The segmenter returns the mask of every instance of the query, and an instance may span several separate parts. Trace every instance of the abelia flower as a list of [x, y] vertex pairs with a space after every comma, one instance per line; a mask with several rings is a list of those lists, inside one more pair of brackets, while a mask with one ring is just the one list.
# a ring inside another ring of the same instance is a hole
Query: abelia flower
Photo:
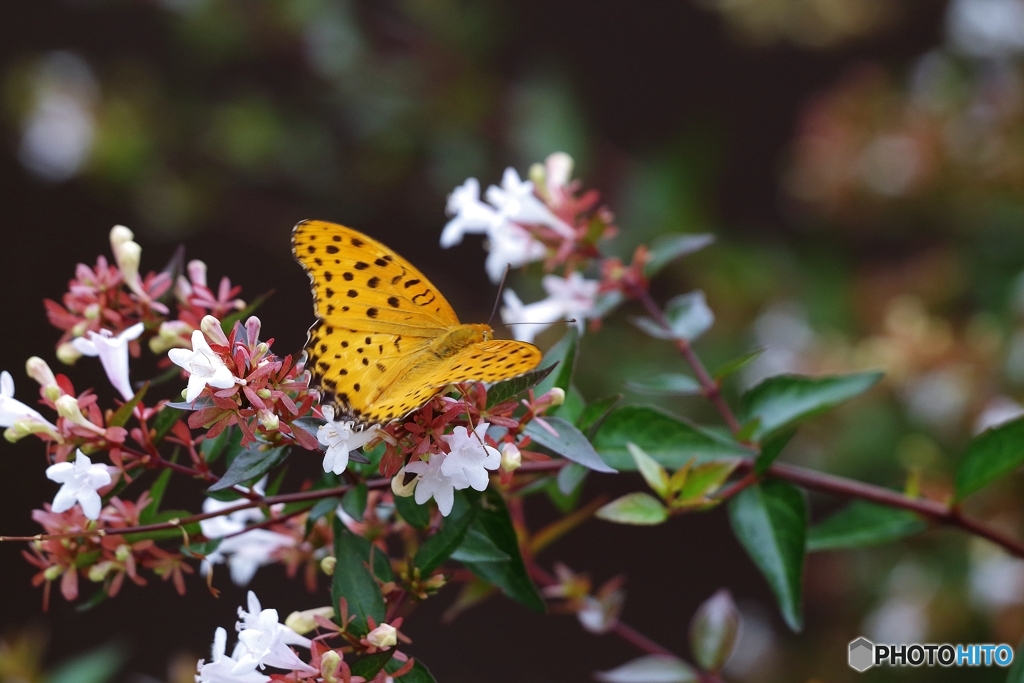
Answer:
[[521, 341], [532, 342], [536, 335], [555, 322], [566, 318], [575, 319], [578, 329], [582, 332], [586, 318], [595, 316], [595, 308], [600, 282], [595, 280], [587, 280], [579, 272], [573, 272], [566, 279], [553, 275], [545, 275], [542, 280], [542, 286], [549, 295], [546, 299], [525, 305], [513, 290], [506, 289], [504, 293], [505, 303], [501, 311], [503, 321], [510, 327], [516, 339]]
[[450, 514], [454, 503], [454, 490], [468, 487], [468, 482], [445, 475], [441, 470], [446, 455], [439, 453], [432, 454], [428, 462], [420, 460], [407, 464], [403, 470], [419, 475], [416, 484], [414, 498], [417, 504], [423, 505], [432, 497], [435, 501], [443, 516]]
[[[487, 470], [495, 470], [501, 465], [501, 455], [497, 449], [484, 443], [489, 424], [483, 421], [471, 433], [463, 426], [456, 426], [451, 434], [442, 437], [450, 447], [450, 453], [446, 455], [440, 467], [441, 474], [452, 479], [457, 490], [470, 486], [479, 491], [486, 490], [489, 480]], [[466, 485], [459, 485], [464, 481]]]
[[200, 659], [197, 664], [196, 683], [269, 683], [270, 677], [254, 670], [243, 673], [235, 673], [234, 670], [238, 663], [231, 657], [225, 656], [227, 633], [223, 627], [218, 627], [215, 632], [215, 637], [212, 648], [210, 663]]
[[180, 349], [172, 349], [167, 353], [172, 362], [186, 370], [189, 374], [188, 383], [185, 398], [186, 402], [193, 402], [208, 385], [220, 389], [226, 389], [244, 381], [233, 375], [221, 357], [213, 351], [201, 330], [195, 330], [192, 335], [192, 350]]
[[58, 513], [66, 511], [73, 507], [76, 502], [81, 504], [82, 510], [88, 519], [97, 520], [103, 503], [97, 491], [111, 483], [111, 475], [106, 466], [92, 463], [88, 457], [78, 449], [75, 461], [58, 463], [47, 468], [46, 477], [62, 485], [52, 504], [52, 511]]
[[334, 407], [330, 405], [323, 405], [322, 411], [327, 422], [318, 429], [317, 438], [320, 444], [326, 447], [323, 463], [324, 471], [340, 475], [346, 468], [349, 461], [349, 454], [353, 451], [363, 447], [368, 443], [379, 437], [380, 426], [375, 425], [359, 431], [355, 429], [356, 423], [350, 420], [334, 421]]
[[[216, 550], [205, 557], [202, 573], [208, 574], [214, 564], [227, 563], [232, 580], [236, 585], [244, 586], [249, 584], [258, 568], [271, 563], [276, 559], [275, 555], [280, 549], [294, 546], [296, 542], [292, 536], [261, 528], [245, 530], [248, 523], [257, 523], [264, 520], [264, 514], [257, 508], [250, 508], [200, 521], [201, 532], [209, 539], [223, 538]], [[208, 497], [203, 504], [203, 513], [211, 513], [234, 506], [238, 501], [222, 501]], [[253, 487], [256, 493], [263, 495], [262, 483]]]
[[110, 382], [126, 401], [131, 400], [134, 395], [129, 379], [129, 352], [128, 343], [138, 338], [144, 330], [144, 324], [140, 322], [127, 328], [115, 336], [110, 330], [102, 329], [98, 332], [87, 331], [86, 336], [75, 338], [72, 343], [77, 351], [86, 356], [98, 356]]
[[308, 648], [311, 644], [310, 640], [297, 634], [291, 629], [280, 623], [277, 611], [273, 609], [263, 609], [254, 593], [249, 590], [248, 597], [248, 612], [239, 607], [239, 616], [241, 620], [236, 626], [239, 631], [239, 642], [232, 656], [237, 662], [231, 672], [236, 674], [245, 673], [270, 666], [291, 671], [302, 671], [308, 673], [315, 673], [316, 669], [303, 662], [288, 645], [293, 644]]
[[0, 374], [0, 427], [12, 427], [17, 420], [28, 420], [40, 422], [54, 429], [56, 427], [50, 423], [37, 411], [14, 398], [15, 389], [13, 379], [9, 372], [3, 370]]

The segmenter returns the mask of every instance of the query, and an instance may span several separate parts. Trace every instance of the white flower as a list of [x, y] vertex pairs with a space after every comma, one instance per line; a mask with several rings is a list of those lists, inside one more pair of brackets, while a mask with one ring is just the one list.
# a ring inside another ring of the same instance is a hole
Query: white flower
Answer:
[[76, 502], [80, 503], [87, 518], [94, 520], [98, 518], [101, 508], [101, 499], [97, 490], [110, 484], [112, 480], [111, 475], [105, 465], [93, 465], [91, 460], [79, 449], [75, 461], [58, 463], [47, 468], [46, 473], [47, 478], [62, 485], [55, 497], [51, 507], [53, 512], [59, 513], [69, 510]]
[[273, 609], [262, 609], [258, 599], [253, 592], [249, 591], [247, 597], [248, 612], [240, 607], [238, 613], [240, 620], [235, 626], [239, 631], [239, 642], [232, 656], [237, 662], [232, 669], [233, 674], [245, 673], [268, 666], [290, 670], [313, 672], [317, 671], [302, 661], [288, 645], [296, 645], [308, 648], [311, 644], [310, 640], [298, 634], [288, 627], [280, 623], [277, 611]]
[[326, 447], [323, 463], [324, 471], [340, 475], [347, 467], [350, 452], [361, 448], [378, 436], [379, 426], [375, 425], [360, 431], [355, 430], [356, 421], [334, 421], [334, 407], [330, 405], [323, 405], [322, 411], [327, 422], [318, 429], [317, 436], [319, 443]]
[[0, 374], [0, 427], [12, 427], [17, 419], [26, 419], [41, 422], [55, 429], [57, 428], [46, 420], [34, 409], [14, 398], [15, 389], [13, 379], [9, 372], [3, 370]]
[[393, 647], [397, 644], [397, 629], [393, 626], [387, 623], [383, 623], [367, 633], [366, 640], [372, 645], [383, 650]]
[[75, 338], [72, 343], [77, 351], [86, 356], [98, 357], [111, 383], [127, 401], [134, 396], [129, 380], [129, 355], [128, 342], [137, 339], [144, 331], [144, 324], [140, 322], [133, 325], [115, 336], [109, 330], [101, 329], [99, 333], [89, 330], [86, 337]]
[[593, 315], [600, 283], [595, 280], [587, 280], [577, 271], [564, 278], [554, 275], [547, 275], [542, 278], [542, 286], [548, 294], [548, 298], [529, 304], [524, 305], [513, 291], [507, 289], [504, 294], [505, 304], [501, 312], [503, 321], [511, 328], [516, 339], [523, 341], [532, 342], [536, 335], [555, 322], [564, 318], [574, 318], [578, 329], [582, 332], [585, 319]]
[[195, 400], [207, 385], [220, 389], [225, 389], [244, 381], [233, 376], [222, 359], [213, 351], [200, 330], [195, 330], [192, 334], [192, 350], [180, 349], [172, 349], [168, 351], [168, 355], [172, 362], [189, 372], [189, 377], [185, 400], [190, 403]]
[[499, 282], [507, 266], [513, 268], [518, 268], [531, 262], [543, 259], [547, 252], [546, 247], [532, 236], [527, 230], [513, 223], [504, 222], [491, 229], [488, 233], [488, 254], [485, 264], [485, 269], [492, 282]]
[[[264, 521], [264, 514], [258, 508], [249, 508], [224, 515], [201, 520], [200, 525], [203, 535], [210, 539], [229, 537], [224, 539], [214, 552], [208, 554], [204, 560], [203, 573], [207, 574], [215, 564], [226, 563], [230, 571], [232, 580], [236, 585], [245, 586], [251, 581], [257, 569], [273, 561], [273, 555], [278, 549], [295, 545], [295, 539], [290, 536], [265, 529], [252, 529], [243, 533], [247, 524]], [[236, 505], [238, 501], [221, 501], [208, 497], [203, 504], [203, 513], [215, 512]], [[253, 487], [256, 492], [262, 494], [261, 484]]]
[[510, 220], [520, 224], [539, 224], [550, 228], [563, 237], [570, 238], [574, 236], [572, 228], [552, 213], [550, 209], [535, 195], [533, 182], [529, 180], [521, 180], [515, 169], [508, 167], [504, 173], [501, 187], [491, 186], [487, 189], [486, 198], [491, 204], [500, 210], [502, 214]]
[[[497, 449], [485, 444], [484, 440], [489, 424], [482, 421], [471, 434], [463, 425], [455, 427], [452, 434], [441, 437], [449, 444], [450, 452], [444, 459], [440, 467], [441, 473], [455, 481], [465, 481], [468, 485], [479, 491], [486, 490], [489, 480], [487, 470], [495, 470], [501, 465], [501, 455]], [[461, 489], [467, 486], [456, 484], [455, 488]]]
[[440, 243], [443, 248], [448, 248], [461, 242], [465, 234], [487, 233], [505, 219], [494, 208], [481, 202], [479, 196], [480, 190], [479, 183], [476, 178], [468, 178], [463, 184], [455, 189], [448, 198], [447, 212], [454, 216], [446, 225], [442, 232]]
[[212, 648], [210, 663], [199, 659], [195, 679], [196, 683], [269, 683], [270, 677], [255, 671], [237, 674], [232, 672], [238, 663], [232, 658], [225, 655], [227, 633], [224, 628], [218, 627], [215, 632], [215, 637]]
[[435, 454], [430, 457], [430, 462], [416, 461], [405, 466], [405, 471], [418, 474], [414, 498], [417, 504], [425, 504], [432, 496], [442, 514], [446, 516], [450, 513], [454, 503], [454, 492], [456, 488], [462, 489], [468, 487], [468, 482], [463, 479], [457, 479], [444, 475], [441, 470], [445, 456], [441, 454]]

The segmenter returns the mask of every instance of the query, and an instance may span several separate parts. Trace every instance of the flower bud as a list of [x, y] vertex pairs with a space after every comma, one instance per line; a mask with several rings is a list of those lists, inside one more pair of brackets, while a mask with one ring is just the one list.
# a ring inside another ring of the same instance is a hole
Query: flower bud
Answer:
[[337, 683], [339, 679], [337, 675], [343, 658], [334, 650], [329, 650], [321, 655], [321, 675], [325, 683]]
[[55, 402], [64, 393], [60, 386], [55, 384], [43, 388], [43, 396], [51, 402]]
[[4, 438], [9, 442], [13, 443], [27, 436], [34, 434], [45, 434], [57, 442], [63, 442], [62, 438], [51, 424], [31, 418], [17, 418], [9, 428], [4, 431]]
[[265, 400], [271, 398], [273, 394], [270, 390], [266, 388], [262, 388], [255, 392], [260, 398]]
[[131, 241], [135, 238], [133, 232], [125, 226], [121, 225], [116, 225], [111, 230], [109, 236], [111, 244], [112, 250], [116, 252], [119, 247], [123, 244]]
[[55, 377], [52, 371], [46, 362], [42, 359], [33, 355], [26, 362], [26, 370], [27, 374], [44, 388], [56, 385]]
[[90, 567], [88, 574], [89, 580], [98, 583], [104, 581], [107, 576], [115, 567], [113, 561], [104, 561]]
[[547, 192], [547, 170], [543, 164], [537, 163], [533, 163], [528, 170], [528, 177], [533, 183], [535, 191], [539, 193], [544, 200], [548, 199]]
[[323, 558], [320, 562], [320, 567], [324, 574], [328, 576], [333, 576], [334, 571], [337, 563], [337, 558], [332, 555]]
[[501, 468], [507, 472], [511, 472], [519, 468], [522, 463], [522, 459], [521, 452], [515, 444], [510, 442], [503, 442], [500, 447], [501, 459]]
[[60, 577], [64, 570], [60, 565], [53, 565], [45, 569], [43, 573], [44, 579], [48, 581], [53, 581]]
[[74, 396], [65, 395], [58, 398], [55, 402], [55, 406], [59, 415], [74, 424], [102, 434], [104, 430], [88, 420], [83, 414], [77, 400]]
[[550, 406], [559, 406], [563, 404], [565, 400], [565, 391], [558, 387], [552, 387], [542, 398], [546, 398]]
[[370, 644], [380, 649], [386, 649], [393, 647], [397, 644], [397, 629], [386, 623], [384, 623], [367, 633], [366, 639]]
[[293, 612], [286, 618], [285, 625], [297, 633], [303, 635], [316, 629], [318, 625], [315, 619], [316, 615], [328, 619], [333, 619], [334, 615], [333, 607], [328, 606]]
[[189, 279], [193, 285], [207, 286], [207, 266], [203, 261], [197, 259], [189, 261], [186, 267], [188, 273]]
[[190, 335], [194, 329], [191, 325], [183, 321], [176, 320], [162, 322], [158, 330], [157, 336], [152, 337], [149, 341], [149, 348], [155, 355], [162, 355], [172, 348], [190, 348]]
[[73, 344], [69, 342], [66, 342], [58, 346], [56, 353], [58, 360], [67, 365], [74, 365], [76, 361], [83, 355], [76, 349]]
[[412, 496], [415, 490], [418, 476], [413, 477], [407, 481], [408, 474], [403, 466], [391, 480], [391, 489], [395, 496], [406, 497]]
[[93, 321], [99, 319], [102, 309], [98, 303], [91, 303], [83, 310], [83, 317], [87, 320]]
[[131, 548], [127, 544], [122, 544], [117, 547], [115, 554], [115, 558], [120, 562], [127, 562], [131, 558], [132, 554]]
[[228, 346], [228, 340], [222, 329], [221, 323], [218, 319], [211, 315], [205, 315], [201, 321], [200, 328], [209, 340], [213, 343], [222, 346]]
[[262, 426], [268, 431], [274, 431], [278, 430], [280, 421], [278, 416], [269, 410], [262, 411], [259, 411], [258, 418]]

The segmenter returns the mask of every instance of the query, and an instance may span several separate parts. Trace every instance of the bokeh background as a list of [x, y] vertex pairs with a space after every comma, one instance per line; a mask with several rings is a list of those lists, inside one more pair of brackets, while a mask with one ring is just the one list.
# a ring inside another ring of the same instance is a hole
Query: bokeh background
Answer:
[[[26, 400], [34, 390], [21, 367], [30, 354], [58, 364], [41, 299], [60, 297], [76, 263], [110, 253], [106, 235], [113, 224], [129, 225], [144, 248], [143, 270], [159, 270], [179, 247], [244, 287], [243, 299], [274, 290], [258, 314], [281, 354], [299, 350], [312, 317], [306, 279], [289, 254], [289, 228], [303, 217], [340, 221], [375, 235], [410, 258], [434, 280], [466, 320], [485, 320], [497, 292], [485, 277], [479, 239], [445, 252], [438, 245], [447, 193], [470, 175], [487, 185], [558, 150], [572, 154], [586, 185], [601, 190], [622, 231], [610, 248], [619, 255], [664, 232], [715, 232], [718, 245], [673, 267], [653, 284], [658, 297], [704, 289], [718, 321], [698, 348], [712, 367], [756, 346], [767, 350], [730, 388], [733, 393], [772, 373], [886, 369], [885, 386], [799, 434], [786, 459], [901, 489], [907, 481], [938, 498], [950, 492], [950, 472], [974, 430], [1020, 413], [1024, 388], [1024, 13], [1023, 0], [494, 0], [38, 0], [5, 4], [0, 20], [0, 321], [0, 358]], [[589, 571], [596, 581], [627, 575], [626, 621], [685, 656], [688, 617], [717, 587], [729, 587], [745, 615], [744, 633], [726, 676], [734, 681], [963, 681], [964, 672], [928, 669], [853, 673], [845, 664], [848, 640], [1016, 643], [1024, 631], [1024, 564], [951, 532], [935, 531], [903, 545], [810, 556], [806, 576], [806, 633], [787, 633], [764, 583], [732, 538], [721, 510], [641, 531], [595, 521], [540, 557]], [[217, 599], [195, 578], [183, 599], [168, 585], [127, 586], [119, 597], [82, 614], [56, 597], [46, 615], [18, 546], [1, 545], [0, 681], [91, 683], [56, 671], [61, 663], [105, 645], [124, 655], [117, 680], [186, 683], [218, 624], [230, 627], [245, 593], [220, 575]], [[610, 636], [585, 635], [571, 616], [538, 617], [499, 599], [439, 626], [450, 593], [425, 604], [403, 628], [439, 681], [580, 682], [637, 654]], [[679, 365], [669, 349], [632, 329], [619, 314], [585, 337], [578, 384], [589, 399], [620, 391], [626, 380]], [[0, 533], [36, 533], [28, 511], [53, 495], [37, 444], [25, 441], [0, 453]], [[971, 511], [1014, 533], [1022, 533], [1019, 479], [979, 496]], [[323, 602], [269, 567], [251, 584], [265, 604], [286, 613]], [[585, 495], [638, 489], [639, 479], [592, 477]], [[715, 417], [699, 402], [660, 400], [664, 406], [711, 424]], [[76, 385], [105, 387], [97, 364], [71, 369]], [[538, 525], [557, 513], [539, 499], [528, 510]], [[511, 283], [527, 299], [538, 290], [534, 273]], [[838, 501], [814, 497], [815, 519], [836, 508]], [[1001, 681], [1001, 671], [970, 671], [970, 681]], [[197, 507], [202, 493], [182, 489], [180, 501]], [[153, 367], [151, 358], [132, 368], [137, 377]]]

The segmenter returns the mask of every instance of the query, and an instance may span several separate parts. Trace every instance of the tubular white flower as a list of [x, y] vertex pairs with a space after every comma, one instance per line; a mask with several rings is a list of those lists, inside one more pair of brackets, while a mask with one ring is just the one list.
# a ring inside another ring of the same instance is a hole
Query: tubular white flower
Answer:
[[323, 463], [324, 471], [340, 475], [347, 467], [350, 453], [364, 446], [378, 437], [380, 429], [377, 424], [360, 431], [355, 430], [356, 423], [350, 420], [334, 421], [334, 407], [330, 405], [323, 405], [322, 411], [327, 422], [318, 429], [317, 437], [320, 444], [326, 447]]
[[0, 427], [12, 427], [17, 420], [29, 420], [42, 423], [55, 430], [55, 426], [43, 418], [41, 414], [29, 406], [14, 398], [15, 389], [13, 379], [9, 372], [3, 370], [0, 374]]
[[[465, 481], [467, 485], [479, 491], [486, 490], [489, 480], [487, 470], [496, 470], [501, 464], [501, 455], [497, 449], [486, 444], [484, 440], [489, 424], [482, 421], [471, 433], [463, 426], [455, 427], [452, 434], [441, 437], [449, 444], [450, 453], [446, 455], [440, 467], [441, 473], [455, 481]], [[455, 484], [457, 490], [467, 486]]]
[[468, 482], [461, 478], [444, 475], [441, 470], [445, 457], [442, 453], [431, 455], [429, 462], [417, 461], [406, 465], [404, 470], [418, 475], [414, 497], [417, 504], [425, 504], [432, 496], [443, 516], [450, 514], [454, 503], [454, 489], [468, 488]]
[[312, 642], [279, 622], [278, 612], [273, 609], [263, 609], [253, 591], [248, 591], [248, 612], [240, 607], [238, 613], [241, 620], [235, 625], [239, 632], [239, 642], [233, 654], [236, 663], [232, 669], [233, 674], [246, 673], [266, 666], [312, 673], [316, 670], [302, 661], [288, 646], [291, 644], [309, 648]]
[[143, 289], [139, 272], [139, 268], [141, 260], [141, 246], [134, 241], [134, 235], [131, 230], [124, 226], [118, 224], [110, 231], [110, 241], [115, 260], [125, 283], [136, 294], [148, 300], [148, 297]]
[[509, 167], [504, 171], [501, 188], [491, 185], [486, 192], [486, 199], [494, 206], [509, 220], [522, 224], [540, 224], [550, 228], [563, 237], [568, 238], [575, 237], [571, 227], [559, 218], [535, 195], [533, 182], [529, 180], [522, 180], [515, 169]]
[[53, 511], [59, 513], [69, 510], [78, 502], [87, 518], [94, 520], [98, 518], [101, 508], [102, 502], [97, 490], [110, 484], [112, 480], [111, 475], [106, 466], [92, 463], [90, 459], [79, 449], [75, 461], [58, 463], [47, 468], [46, 473], [47, 478], [62, 485], [55, 497], [51, 506]]
[[129, 355], [128, 342], [137, 339], [145, 329], [141, 322], [131, 326], [115, 336], [109, 330], [101, 329], [99, 333], [89, 330], [86, 337], [79, 337], [72, 340], [75, 349], [85, 356], [93, 357], [98, 356], [110, 382], [126, 401], [130, 400], [134, 395], [129, 379]]
[[225, 655], [227, 634], [224, 628], [218, 627], [215, 632], [215, 637], [212, 649], [210, 662], [198, 661], [195, 679], [196, 683], [269, 683], [270, 677], [255, 671], [240, 674], [232, 673], [237, 663], [234, 659]]
[[523, 341], [532, 342], [536, 335], [558, 320], [564, 318], [575, 318], [578, 329], [582, 332], [586, 318], [593, 316], [600, 282], [586, 279], [577, 271], [564, 278], [554, 275], [547, 275], [542, 278], [542, 285], [549, 296], [541, 301], [524, 305], [516, 294], [511, 290], [506, 290], [504, 294], [505, 302], [501, 312], [503, 321], [510, 327], [516, 339]]
[[495, 226], [505, 220], [495, 209], [479, 200], [480, 186], [476, 178], [468, 178], [462, 185], [453, 190], [447, 201], [447, 213], [454, 216], [443, 229], [440, 241], [442, 248], [448, 248], [461, 242], [465, 234], [489, 233]]
[[221, 357], [213, 352], [201, 330], [194, 330], [192, 336], [192, 350], [180, 349], [172, 349], [167, 353], [172, 362], [189, 372], [188, 382], [185, 399], [188, 403], [194, 401], [207, 385], [220, 389], [228, 389], [236, 383], [244, 383], [244, 380], [234, 377]]
[[516, 224], [507, 222], [502, 222], [491, 229], [488, 233], [488, 254], [485, 264], [485, 269], [492, 282], [499, 282], [506, 267], [518, 268], [531, 262], [543, 259], [547, 252], [546, 247], [532, 236], [528, 231]]

